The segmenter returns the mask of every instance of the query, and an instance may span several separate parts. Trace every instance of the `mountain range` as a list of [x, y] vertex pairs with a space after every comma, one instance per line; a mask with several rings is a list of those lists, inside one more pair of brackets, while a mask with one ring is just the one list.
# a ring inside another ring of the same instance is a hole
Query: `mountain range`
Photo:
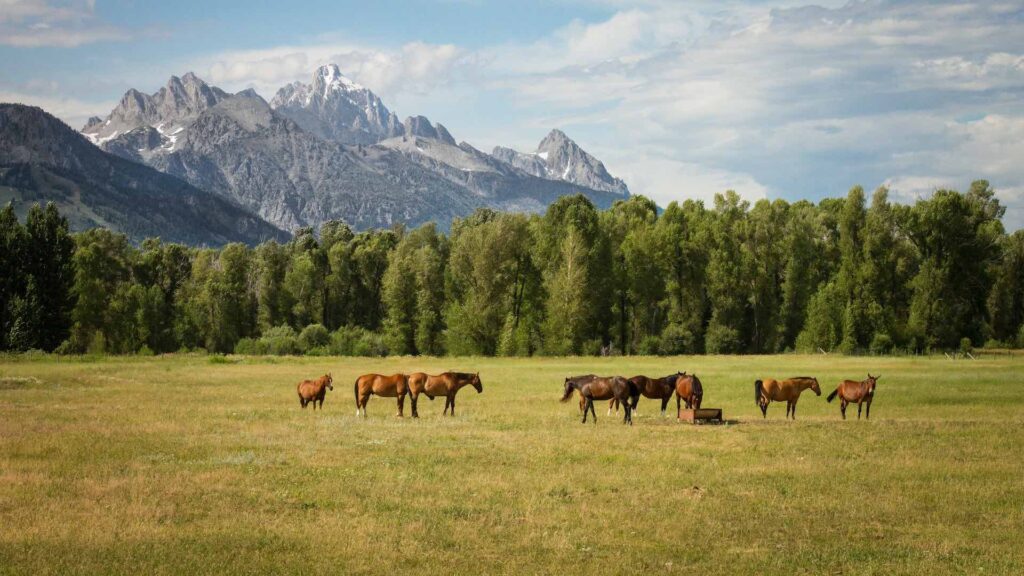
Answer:
[[251, 89], [233, 94], [209, 85], [193, 73], [171, 78], [158, 92], [146, 94], [131, 88], [105, 118], [91, 117], [80, 133], [103, 151], [131, 162], [145, 165], [241, 207], [286, 232], [339, 219], [358, 229], [389, 226], [398, 223], [414, 226], [433, 220], [446, 229], [452, 218], [467, 215], [478, 207], [539, 212], [563, 194], [584, 194], [602, 208], [630, 195], [626, 184], [610, 175], [604, 165], [559, 130], [552, 130], [531, 154], [497, 146], [490, 155], [454, 138], [447, 128], [422, 116], [411, 116], [402, 121], [375, 93], [344, 76], [336, 65], [325, 65], [314, 71], [309, 83], [295, 82], [280, 88], [269, 103]]
[[99, 149], [61, 121], [38, 108], [15, 104], [0, 104], [0, 205], [12, 201], [21, 217], [32, 203], [54, 201], [75, 231], [102, 226], [123, 232], [136, 244], [147, 237], [160, 237], [167, 241], [198, 245], [221, 245], [231, 241], [255, 244], [269, 239], [286, 240], [289, 235], [234, 202], [197, 188], [179, 179]]

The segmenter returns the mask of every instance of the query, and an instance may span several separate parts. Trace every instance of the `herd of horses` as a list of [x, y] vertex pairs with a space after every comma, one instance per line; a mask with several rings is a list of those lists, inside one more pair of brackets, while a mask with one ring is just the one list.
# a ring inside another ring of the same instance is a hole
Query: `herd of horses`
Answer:
[[[589, 413], [596, 424], [594, 401], [608, 400], [608, 415], [622, 407], [624, 414], [623, 423], [632, 425], [640, 396], [661, 401], [661, 415], [665, 416], [667, 406], [672, 396], [676, 395], [678, 419], [684, 403], [687, 409], [700, 409], [704, 392], [700, 379], [694, 374], [679, 372], [661, 378], [612, 376], [604, 377], [591, 374], [565, 378], [562, 402], [568, 401], [575, 392], [579, 394], [579, 408], [583, 415], [582, 422], [586, 423]], [[455, 402], [458, 391], [468, 384], [480, 393], [484, 390], [478, 373], [448, 372], [430, 376], [426, 373], [366, 374], [356, 379], [354, 386], [356, 415], [366, 417], [366, 405], [372, 395], [397, 398], [398, 417], [403, 417], [405, 396], [410, 396], [412, 416], [418, 418], [418, 398], [424, 394], [431, 400], [442, 395], [446, 400], [443, 415], [455, 415]], [[756, 380], [754, 384], [756, 402], [765, 419], [770, 402], [787, 402], [786, 417], [795, 420], [796, 406], [802, 392], [809, 389], [820, 397], [822, 391], [815, 377], [796, 377], [782, 380], [769, 378]], [[843, 420], [849, 404], [858, 404], [858, 420], [866, 405], [866, 418], [870, 419], [870, 409], [879, 377], [869, 374], [863, 381], [843, 380], [827, 398], [829, 404], [838, 396]], [[333, 376], [329, 373], [315, 380], [304, 380], [298, 384], [297, 391], [302, 409], [310, 404], [321, 409], [327, 390], [333, 390]]]

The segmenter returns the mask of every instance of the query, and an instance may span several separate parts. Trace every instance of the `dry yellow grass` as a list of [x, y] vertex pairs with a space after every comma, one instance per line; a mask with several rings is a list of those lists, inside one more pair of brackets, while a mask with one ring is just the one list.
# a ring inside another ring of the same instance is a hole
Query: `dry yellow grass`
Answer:
[[[0, 360], [0, 574], [86, 573], [444, 573], [471, 574], [684, 573], [702, 570], [729, 573], [1006, 573], [1024, 572], [1021, 528], [1024, 524], [1024, 358], [1010, 356], [969, 361], [912, 358], [756, 357], [477, 359], [228, 358], [226, 364], [197, 356], [111, 359], [7, 358]], [[599, 406], [597, 426], [579, 424], [576, 402], [558, 403], [564, 376], [585, 372], [662, 375], [678, 370], [696, 371], [705, 385], [705, 405], [725, 408], [726, 426], [691, 426], [660, 418], [654, 401], [642, 400], [635, 427], [626, 427]], [[396, 419], [394, 399], [371, 398], [368, 419], [356, 419], [351, 384], [359, 373], [421, 370], [480, 370], [485, 392], [461, 391], [454, 420], [440, 417], [444, 401], [421, 399], [421, 420]], [[783, 421], [785, 406], [773, 404], [763, 421], [752, 397], [755, 377], [817, 375], [824, 395], [804, 394], [794, 423]], [[882, 374], [870, 422], [839, 419], [839, 408], [824, 398], [840, 378], [863, 378], [868, 371]], [[332, 370], [336, 381], [320, 413], [299, 409], [295, 382]]]

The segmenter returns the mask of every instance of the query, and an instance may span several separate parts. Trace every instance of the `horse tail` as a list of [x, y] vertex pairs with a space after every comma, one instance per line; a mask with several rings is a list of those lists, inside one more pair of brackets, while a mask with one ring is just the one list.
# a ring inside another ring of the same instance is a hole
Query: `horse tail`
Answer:
[[357, 410], [358, 408], [359, 410], [359, 395], [358, 391], [359, 385], [359, 379], [358, 377], [354, 384], [354, 396]]
[[692, 395], [696, 398], [702, 398], [703, 394], [702, 384], [698, 377], [694, 373], [692, 376], [693, 387], [692, 388]]
[[831, 403], [837, 395], [839, 391], [839, 390], [838, 386], [827, 398], [827, 402]]
[[759, 379], [754, 382], [755, 394], [755, 403], [760, 405], [760, 401], [763, 395], [763, 381]]

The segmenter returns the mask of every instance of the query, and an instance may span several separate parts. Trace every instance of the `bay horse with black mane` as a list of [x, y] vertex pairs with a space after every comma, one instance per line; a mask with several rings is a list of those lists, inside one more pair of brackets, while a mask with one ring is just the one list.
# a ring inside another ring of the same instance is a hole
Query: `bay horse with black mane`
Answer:
[[639, 390], [631, 383], [621, 376], [603, 377], [589, 375], [580, 377], [566, 377], [564, 392], [561, 402], [567, 402], [576, 390], [586, 401], [583, 412], [582, 424], [586, 422], [588, 412], [593, 415], [593, 420], [596, 425], [596, 413], [593, 406], [594, 400], [602, 400], [617, 399], [623, 407], [625, 415], [623, 423], [632, 425], [632, 414], [631, 397], [639, 394]]
[[377, 395], [383, 397], [397, 397], [397, 404], [398, 408], [397, 417], [403, 417], [404, 400], [408, 391], [407, 378], [405, 374], [397, 373], [389, 376], [378, 374], [366, 374], [361, 376], [355, 381], [354, 388], [355, 401], [357, 410], [356, 416], [362, 415], [366, 418], [366, 406], [371, 395]]
[[694, 374], [688, 375], [684, 372], [679, 374], [675, 381], [674, 391], [676, 392], [677, 404], [677, 420], [680, 419], [681, 409], [681, 401], [684, 402], [687, 409], [700, 409], [703, 396], [703, 389], [702, 384], [698, 377]]
[[787, 418], [792, 417], [795, 421], [795, 411], [797, 402], [802, 392], [808, 388], [812, 390], [820, 397], [821, 391], [817, 379], [812, 377], [797, 377], [780, 381], [770, 378], [755, 381], [755, 399], [765, 419], [768, 405], [771, 401], [785, 401], [787, 405]]
[[[652, 378], [642, 375], [635, 376], [628, 379], [635, 389], [636, 394], [631, 397], [631, 406], [632, 416], [636, 416], [638, 404], [641, 395], [651, 399], [661, 400], [661, 415], [665, 416], [668, 403], [675, 391], [677, 378], [685, 374], [685, 372], [678, 372], [674, 374], [659, 378]], [[609, 417], [613, 408], [618, 412], [619, 404], [618, 399], [612, 399], [609, 403]]]
[[328, 373], [315, 380], [302, 380], [297, 386], [297, 391], [301, 406], [304, 410], [308, 404], [312, 403], [314, 411], [316, 410], [318, 401], [321, 411], [322, 406], [327, 390], [333, 390], [332, 380], [332, 375]]
[[437, 396], [444, 396], [446, 400], [443, 415], [447, 415], [450, 407], [451, 416], [455, 416], [455, 398], [457, 393], [463, 386], [470, 385], [482, 394], [482, 383], [478, 373], [465, 373], [449, 371], [439, 375], [430, 375], [420, 372], [408, 375], [408, 381], [413, 417], [418, 419], [418, 398], [420, 394], [425, 394], [431, 401]]
[[866, 419], [870, 419], [870, 408], [875, 391], [877, 380], [880, 376], [872, 376], [868, 372], [868, 379], [861, 381], [844, 380], [826, 399], [830, 404], [837, 395], [840, 397], [840, 402], [841, 413], [844, 420], [846, 419], [846, 410], [849, 403], [857, 403], [858, 407], [858, 419], [860, 419], [863, 404], [867, 404]]

